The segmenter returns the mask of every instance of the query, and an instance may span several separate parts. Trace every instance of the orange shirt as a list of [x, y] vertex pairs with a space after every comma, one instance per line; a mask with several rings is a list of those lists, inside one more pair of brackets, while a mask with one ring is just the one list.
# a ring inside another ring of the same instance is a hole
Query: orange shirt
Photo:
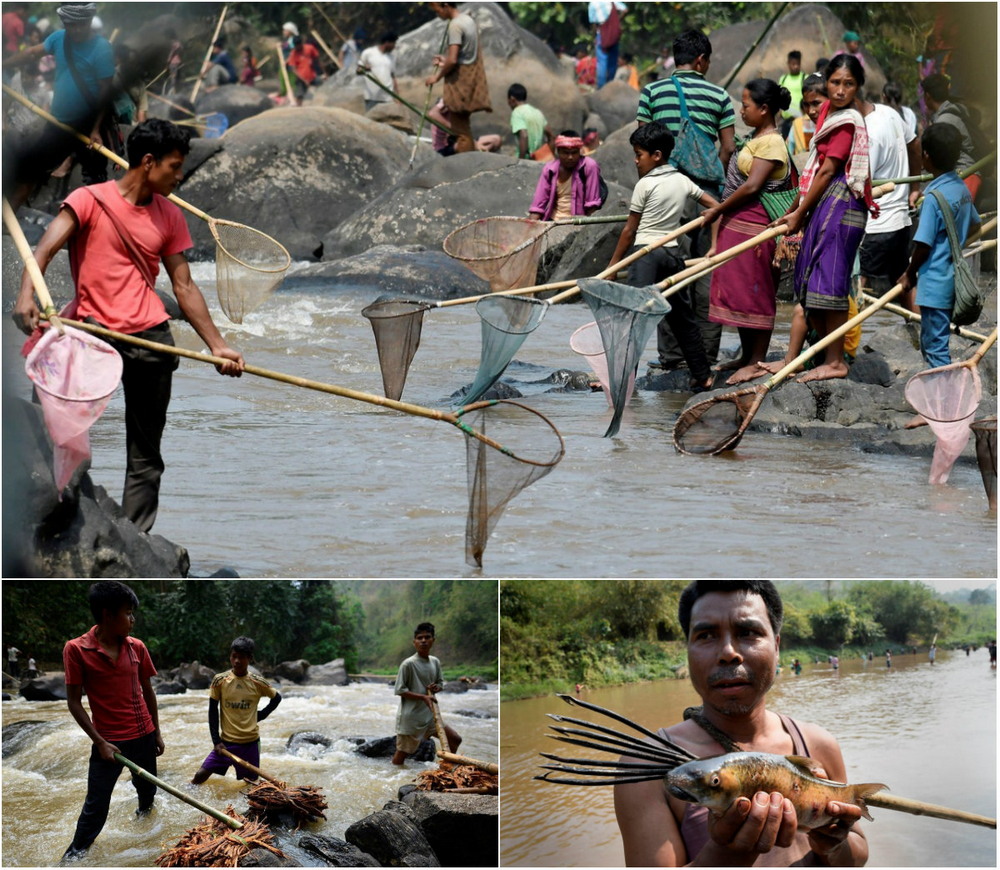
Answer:
[[316, 77], [314, 61], [319, 55], [318, 50], [308, 42], [290, 52], [287, 62], [289, 66], [298, 77], [307, 84], [311, 84]]

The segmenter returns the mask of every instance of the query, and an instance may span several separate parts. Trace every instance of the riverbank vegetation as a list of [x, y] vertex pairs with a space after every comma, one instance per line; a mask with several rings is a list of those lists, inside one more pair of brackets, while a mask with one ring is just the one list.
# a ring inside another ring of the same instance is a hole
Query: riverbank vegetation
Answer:
[[[570, 690], [579, 682], [591, 687], [686, 675], [686, 651], [676, 615], [678, 598], [688, 581], [642, 580], [504, 580], [500, 586], [501, 695], [504, 700]], [[877, 655], [889, 648], [927, 647], [934, 639], [941, 648], [983, 644], [996, 636], [996, 587], [956, 590], [945, 596], [916, 581], [780, 581], [779, 586], [785, 608], [781, 662], [787, 666], [798, 656], [803, 662], [834, 655], [859, 657], [869, 649]]]
[[[196, 660], [221, 670], [227, 667], [229, 643], [238, 635], [249, 635], [256, 641], [258, 663], [264, 666], [302, 658], [315, 665], [342, 657], [349, 672], [365, 671], [394, 673], [400, 661], [412, 653], [413, 628], [421, 621], [434, 622], [438, 636], [433, 653], [441, 659], [448, 676], [468, 675], [497, 679], [496, 581], [426, 581], [226, 580], [129, 580], [140, 601], [134, 633], [146, 643], [159, 669]], [[5, 647], [12, 644], [23, 651], [22, 662], [32, 655], [44, 669], [60, 669], [63, 643], [87, 631], [93, 623], [87, 602], [88, 580], [30, 581], [3, 581], [3, 637]]]

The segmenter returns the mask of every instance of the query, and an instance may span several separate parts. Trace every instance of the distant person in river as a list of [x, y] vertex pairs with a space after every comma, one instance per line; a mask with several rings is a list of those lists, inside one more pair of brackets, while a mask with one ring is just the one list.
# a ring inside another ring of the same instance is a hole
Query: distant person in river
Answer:
[[989, 655], [991, 668], [997, 668], [997, 649], [996, 640], [994, 639], [987, 644], [987, 648]]
[[[113, 789], [125, 765], [114, 757], [117, 753], [155, 776], [158, 756], [163, 754], [164, 745], [159, 729], [157, 701], [150, 679], [157, 673], [144, 642], [131, 636], [139, 603], [132, 589], [119, 581], [99, 581], [89, 587], [88, 602], [95, 624], [89, 631], [65, 644], [63, 654], [68, 708], [75, 721], [92, 741], [87, 780], [87, 793], [71, 844], [63, 856], [64, 861], [81, 859], [102, 830], [107, 819]], [[131, 781], [138, 795], [137, 817], [146, 816], [153, 808], [156, 786], [134, 774]], [[83, 706], [82, 698], [86, 692], [90, 712]]]
[[937, 649], [935, 644], [932, 644], [929, 649], [928, 657], [931, 665], [934, 665], [936, 659]]
[[23, 652], [12, 645], [7, 648], [8, 673], [15, 678], [19, 678], [20, 674], [19, 656]]
[[[255, 645], [253, 639], [242, 635], [233, 640], [230, 649], [230, 670], [216, 675], [213, 679], [209, 693], [208, 725], [213, 748], [191, 780], [196, 785], [203, 783], [213, 774], [224, 776], [233, 765], [237, 780], [255, 781], [257, 774], [237, 764], [221, 751], [225, 750], [256, 767], [260, 765], [260, 746], [259, 723], [265, 720], [277, 707], [281, 701], [281, 695], [262, 677], [248, 670], [254, 661]], [[269, 703], [262, 709], [258, 709], [259, 701], [266, 697]]]
[[[702, 759], [737, 750], [807, 756], [822, 769], [821, 776], [844, 783], [848, 775], [837, 739], [820, 726], [781, 715], [769, 707], [767, 695], [773, 685], [779, 656], [783, 606], [775, 584], [766, 580], [699, 580], [690, 584], [679, 597], [679, 622], [686, 637], [688, 664], [692, 684], [703, 705], [686, 711], [684, 720], [657, 732]], [[827, 802], [824, 809], [836, 819], [833, 823], [806, 832], [799, 828], [793, 802], [777, 791], [737, 797], [721, 815], [712, 816], [708, 808], [674, 798], [658, 780], [615, 785], [615, 809], [627, 866], [748, 866], [758, 863], [770, 866], [816, 865], [861, 866], [868, 860], [868, 844], [857, 822], [861, 817], [861, 808], [845, 802]], [[625, 757], [624, 761], [643, 763], [641, 759]]]
[[575, 130], [564, 130], [555, 139], [556, 158], [543, 167], [528, 214], [529, 219], [556, 220], [579, 216], [588, 216], [601, 207], [601, 179], [599, 166], [594, 159], [582, 156], [583, 140]]
[[358, 72], [365, 71], [383, 85], [381, 88], [367, 77], [363, 81], [365, 108], [367, 112], [380, 103], [392, 102], [392, 95], [385, 90], [398, 93], [395, 59], [393, 54], [398, 38], [397, 33], [389, 31], [382, 35], [378, 45], [367, 48], [361, 53], [358, 63]]
[[[392, 758], [392, 764], [401, 767], [407, 757], [415, 753], [422, 741], [436, 734], [434, 711], [435, 695], [442, 690], [444, 681], [439, 658], [429, 655], [435, 641], [435, 628], [432, 623], [424, 622], [415, 627], [413, 642], [415, 653], [403, 661], [398, 670], [394, 691], [401, 700], [396, 722], [396, 750]], [[456, 752], [462, 741], [461, 735], [448, 726], [444, 728], [449, 751]]]

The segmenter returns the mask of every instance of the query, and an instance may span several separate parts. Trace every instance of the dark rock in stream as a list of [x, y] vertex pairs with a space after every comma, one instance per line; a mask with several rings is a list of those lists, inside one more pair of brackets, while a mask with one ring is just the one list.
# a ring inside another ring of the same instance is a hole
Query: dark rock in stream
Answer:
[[305, 684], [310, 685], [344, 686], [348, 684], [349, 680], [345, 666], [344, 659], [340, 658], [320, 665], [311, 665], [306, 672]]
[[163, 681], [156, 684], [154, 687], [155, 694], [159, 695], [182, 694], [187, 692], [187, 687], [183, 684], [177, 681]]
[[301, 837], [298, 842], [299, 847], [322, 860], [327, 866], [340, 867], [380, 867], [380, 863], [371, 855], [339, 838], [308, 834]]
[[[366, 739], [355, 748], [356, 753], [372, 758], [391, 758], [395, 751], [396, 745], [396, 736]], [[409, 757], [416, 761], [434, 761], [436, 757], [436, 748], [433, 740], [427, 739], [421, 742], [416, 751]]]
[[[22, 749], [33, 745], [41, 734], [60, 726], [59, 722], [28, 720], [24, 720], [2, 727], [2, 757], [5, 758], [18, 752]], [[4, 700], [10, 700], [10, 696], [6, 694]]]
[[303, 659], [281, 662], [273, 670], [274, 675], [298, 684], [304, 683], [310, 666], [309, 662]]
[[362, 851], [371, 855], [383, 866], [424, 867], [437, 867], [442, 866], [408, 806], [399, 802], [389, 802], [382, 809], [351, 825], [345, 832], [345, 839]]
[[499, 797], [494, 795], [446, 794], [430, 791], [412, 791], [402, 799], [410, 809], [418, 825], [443, 866], [462, 867], [496, 867], [498, 863], [498, 826]]
[[286, 748], [290, 753], [297, 754], [299, 750], [306, 748], [310, 748], [314, 749], [318, 746], [325, 748], [329, 748], [333, 741], [328, 737], [318, 732], [312, 731], [296, 731], [287, 739]]
[[43, 676], [37, 677], [23, 682], [20, 691], [21, 696], [30, 701], [67, 701], [65, 678], [64, 672], [53, 672]]
[[197, 690], [209, 688], [216, 673], [213, 669], [196, 661], [189, 663], [182, 663], [175, 669], [175, 679], [188, 688]]
[[238, 866], [243, 867], [300, 867], [304, 865], [288, 855], [277, 856], [267, 848], [255, 848], [246, 855], [239, 859]]

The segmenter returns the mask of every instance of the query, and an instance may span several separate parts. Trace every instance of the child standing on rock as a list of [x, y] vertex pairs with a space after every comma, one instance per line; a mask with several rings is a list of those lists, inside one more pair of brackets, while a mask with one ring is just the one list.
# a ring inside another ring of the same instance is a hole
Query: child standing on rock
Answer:
[[[429, 622], [419, 623], [415, 630], [413, 644], [416, 652], [401, 663], [397, 675], [394, 691], [400, 698], [400, 706], [396, 722], [396, 750], [392, 758], [392, 764], [401, 767], [408, 756], [414, 754], [422, 741], [435, 733], [433, 706], [437, 702], [433, 695], [442, 690], [443, 678], [439, 659], [429, 654], [435, 640], [435, 626]], [[450, 752], [455, 752], [461, 743], [462, 737], [450, 727], [444, 726]]]
[[[258, 723], [265, 720], [277, 707], [281, 700], [280, 694], [263, 678], [249, 672], [255, 649], [254, 640], [241, 636], [232, 641], [230, 655], [231, 669], [215, 676], [211, 684], [208, 719], [213, 748], [192, 779], [192, 784], [203, 784], [211, 774], [225, 775], [230, 766], [235, 766], [236, 779], [255, 781], [256, 775], [237, 764], [219, 751], [225, 749], [257, 768], [260, 761], [260, 744]], [[263, 696], [271, 699], [264, 709], [258, 711], [258, 703]]]

